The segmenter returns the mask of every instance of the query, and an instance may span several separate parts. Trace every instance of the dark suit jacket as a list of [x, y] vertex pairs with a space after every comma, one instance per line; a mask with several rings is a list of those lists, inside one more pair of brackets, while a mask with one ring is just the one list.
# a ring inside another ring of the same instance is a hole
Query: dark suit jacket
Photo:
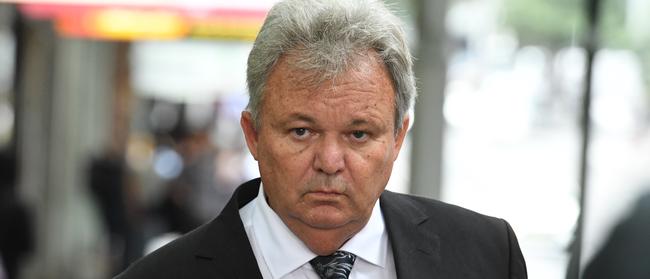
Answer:
[[[474, 278], [479, 279], [514, 279], [527, 278], [525, 263], [516, 238], [510, 226], [503, 220], [485, 216], [459, 207], [433, 200], [394, 193], [387, 191], [382, 194], [380, 201], [395, 259], [397, 277], [401, 279], [420, 279], [425, 278], [448, 279]], [[262, 278], [254, 255], [238, 212], [239, 209], [257, 196], [260, 180], [256, 179], [244, 184], [238, 188], [229, 202], [217, 218], [152, 253], [135, 263], [116, 278]]]

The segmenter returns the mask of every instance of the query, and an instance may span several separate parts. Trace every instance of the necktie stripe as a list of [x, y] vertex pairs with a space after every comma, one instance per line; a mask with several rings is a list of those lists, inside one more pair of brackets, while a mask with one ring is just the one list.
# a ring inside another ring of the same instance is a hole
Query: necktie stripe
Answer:
[[314, 269], [321, 279], [347, 279], [350, 273], [354, 263], [356, 259], [356, 255], [348, 252], [342, 251], [337, 251], [333, 254], [328, 256], [319, 256], [311, 260], [310, 263]]

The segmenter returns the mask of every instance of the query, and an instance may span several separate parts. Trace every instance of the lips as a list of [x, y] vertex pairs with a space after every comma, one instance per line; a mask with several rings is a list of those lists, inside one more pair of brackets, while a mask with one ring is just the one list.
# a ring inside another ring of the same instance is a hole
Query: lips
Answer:
[[337, 191], [331, 190], [316, 190], [312, 191], [308, 191], [307, 195], [313, 197], [311, 198], [324, 199], [330, 199], [339, 197], [343, 195], [343, 193]]
[[340, 195], [344, 194], [342, 192], [334, 190], [335, 189], [315, 189], [317, 190], [308, 191], [311, 193], [318, 193], [327, 194]]

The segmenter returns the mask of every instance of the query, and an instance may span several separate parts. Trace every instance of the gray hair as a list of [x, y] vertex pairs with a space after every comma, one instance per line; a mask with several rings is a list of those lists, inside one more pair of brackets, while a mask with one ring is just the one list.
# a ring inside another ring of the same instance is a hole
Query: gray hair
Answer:
[[275, 65], [283, 55], [288, 54], [300, 56], [292, 66], [310, 72], [324, 80], [333, 78], [359, 63], [355, 59], [368, 50], [374, 50], [389, 72], [395, 89], [395, 132], [401, 128], [404, 117], [412, 107], [416, 96], [415, 82], [412, 66], [412, 58], [407, 45], [401, 21], [379, 0], [286, 0], [278, 3], [270, 10], [252, 48], [248, 58], [247, 81], [250, 97], [247, 109], [251, 114], [256, 127], [260, 122], [260, 111], [266, 82]]

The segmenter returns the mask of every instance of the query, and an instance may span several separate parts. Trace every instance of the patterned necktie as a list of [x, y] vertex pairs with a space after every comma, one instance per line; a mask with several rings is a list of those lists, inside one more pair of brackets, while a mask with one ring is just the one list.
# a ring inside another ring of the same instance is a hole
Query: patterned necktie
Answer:
[[310, 261], [310, 263], [320, 277], [322, 279], [347, 279], [351, 271], [353, 265], [357, 255], [347, 252], [343, 251], [337, 251], [331, 255], [327, 256], [320, 256], [316, 257]]

